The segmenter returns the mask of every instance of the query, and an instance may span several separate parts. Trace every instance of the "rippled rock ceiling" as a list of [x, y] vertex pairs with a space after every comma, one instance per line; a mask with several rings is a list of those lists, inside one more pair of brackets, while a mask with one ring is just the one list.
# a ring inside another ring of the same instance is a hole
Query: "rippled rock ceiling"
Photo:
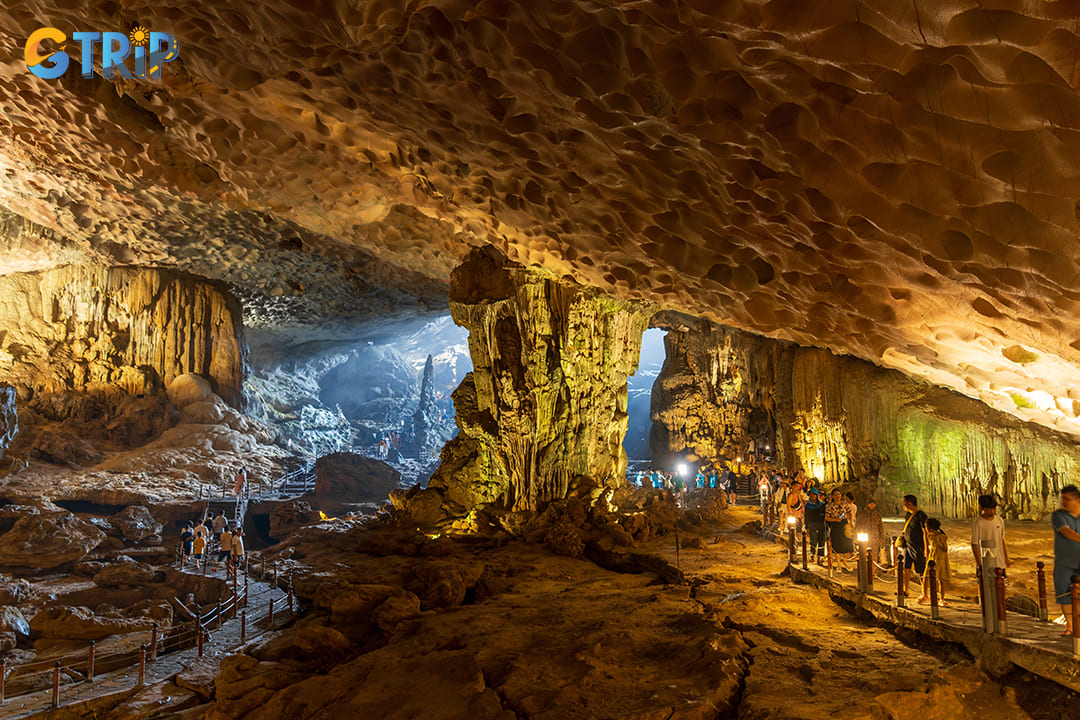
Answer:
[[[168, 265], [231, 282], [253, 307], [264, 301], [263, 324], [314, 323], [355, 314], [362, 293], [383, 292], [383, 309], [410, 293], [434, 299], [469, 247], [490, 241], [520, 263], [538, 264], [624, 299], [643, 298], [739, 328], [858, 356], [976, 397], [1020, 417], [1080, 435], [1080, 250], [1076, 241], [1080, 212], [1080, 30], [1074, 2], [770, 2], [695, 0], [684, 2], [259, 2], [84, 3], [13, 0], [0, 12], [0, 204], [35, 224], [0, 257], [7, 271], [47, 267], [72, 256], [109, 263]], [[158, 82], [83, 80], [74, 68], [60, 81], [39, 80], [22, 63], [24, 39], [36, 28], [126, 30], [137, 23], [178, 36], [182, 54]]]

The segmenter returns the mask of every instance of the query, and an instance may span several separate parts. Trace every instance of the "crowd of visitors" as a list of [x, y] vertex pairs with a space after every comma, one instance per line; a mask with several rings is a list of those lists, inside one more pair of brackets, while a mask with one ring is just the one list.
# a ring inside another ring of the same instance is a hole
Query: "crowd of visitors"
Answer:
[[219, 511], [208, 523], [205, 515], [196, 523], [188, 521], [182, 530], [180, 536], [182, 547], [183, 565], [193, 562], [196, 569], [208, 569], [216, 572], [219, 566], [227, 568], [231, 565], [237, 566], [242, 562], [244, 554], [244, 534], [242, 526], [231, 528], [223, 512]]

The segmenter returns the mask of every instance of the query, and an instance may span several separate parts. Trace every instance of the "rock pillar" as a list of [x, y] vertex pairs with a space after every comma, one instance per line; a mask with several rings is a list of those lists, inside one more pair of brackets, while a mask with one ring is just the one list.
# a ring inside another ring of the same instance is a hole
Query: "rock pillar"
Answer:
[[469, 330], [469, 347], [474, 369], [453, 394], [459, 435], [444, 448], [441, 465], [429, 484], [442, 489], [451, 515], [487, 503], [498, 503], [510, 510], [535, 511], [543, 501], [564, 497], [574, 476], [585, 475], [603, 483], [618, 483], [625, 474], [626, 458], [622, 445], [627, 426], [627, 377], [637, 368], [643, 331], [654, 308], [647, 303], [617, 301], [591, 290], [512, 263], [490, 248], [474, 251], [452, 275], [450, 301], [453, 320]]

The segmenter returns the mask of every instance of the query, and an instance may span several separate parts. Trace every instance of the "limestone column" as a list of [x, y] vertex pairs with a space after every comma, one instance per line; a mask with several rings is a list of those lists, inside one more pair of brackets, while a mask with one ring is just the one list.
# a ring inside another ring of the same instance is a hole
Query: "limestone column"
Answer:
[[451, 276], [450, 306], [454, 321], [468, 329], [473, 369], [453, 395], [459, 434], [443, 451], [441, 466], [429, 482], [432, 488], [442, 488], [450, 514], [456, 514], [485, 503], [497, 503], [511, 510], [534, 510], [545, 501], [564, 497], [573, 478], [583, 474], [610, 485], [622, 481], [627, 461], [622, 445], [627, 427], [627, 377], [637, 368], [643, 332], [654, 309], [649, 303], [618, 301], [581, 286], [553, 278], [539, 270], [512, 263], [490, 248], [475, 250]]

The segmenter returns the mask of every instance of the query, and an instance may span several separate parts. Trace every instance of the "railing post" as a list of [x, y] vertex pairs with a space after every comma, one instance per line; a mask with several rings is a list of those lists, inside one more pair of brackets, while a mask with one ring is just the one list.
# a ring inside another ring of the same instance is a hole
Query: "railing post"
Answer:
[[147, 647], [144, 643], [140, 648], [139, 666], [138, 673], [138, 686], [143, 686], [145, 679], [145, 672], [147, 649]]
[[940, 618], [936, 565], [935, 561], [931, 560], [927, 562], [927, 581], [929, 585], [929, 596], [931, 611], [931, 617], [936, 620]]
[[1047, 594], [1045, 572], [1045, 564], [1041, 561], [1037, 561], [1037, 582], [1039, 610], [1039, 620], [1043, 622], [1048, 621], [1048, 607], [1047, 603], [1048, 599]]
[[273, 567], [273, 585], [276, 589], [278, 586], [278, 564], [276, 560]]
[[196, 620], [197, 630], [197, 635], [198, 657], [202, 659], [204, 652], [204, 631], [200, 621]]
[[997, 612], [999, 624], [998, 630], [1002, 636], [1007, 636], [1005, 592], [1005, 570], [999, 567], [995, 569], [995, 583], [997, 599]]
[[1071, 602], [1072, 634], [1072, 643], [1074, 655], [1080, 655], [1080, 575], [1072, 575], [1071, 580], [1070, 596]]
[[88, 656], [88, 665], [87, 680], [92, 683], [94, 679], [95, 670], [96, 642], [91, 640], [89, 647]]
[[59, 679], [61, 666], [61, 662], [59, 660], [55, 662], [53, 673], [53, 679], [51, 707], [54, 708], [59, 708]]
[[245, 571], [244, 592], [244, 597], [243, 606], [246, 608], [248, 604], [249, 588], [249, 576]]
[[808, 571], [808, 531], [804, 528], [802, 535], [802, 567], [804, 571]]
[[241, 639], [240, 641], [243, 645], [246, 641], [246, 633], [247, 627], [246, 614], [246, 610], [241, 613]]
[[151, 661], [155, 661], [157, 658], [157, 649], [159, 638], [159, 627], [157, 622], [152, 623], [152, 632], [150, 656]]
[[874, 584], [876, 565], [872, 556], [872, 548], [870, 543], [867, 543], [865, 549], [864, 547], [866, 558], [866, 593], [873, 593], [874, 589]]
[[219, 594], [216, 606], [216, 625], [217, 629], [220, 629], [222, 624], [222, 602]]
[[897, 607], [905, 607], [905, 603], [906, 589], [904, 583], [904, 571], [902, 562], [895, 562], [896, 578]]

